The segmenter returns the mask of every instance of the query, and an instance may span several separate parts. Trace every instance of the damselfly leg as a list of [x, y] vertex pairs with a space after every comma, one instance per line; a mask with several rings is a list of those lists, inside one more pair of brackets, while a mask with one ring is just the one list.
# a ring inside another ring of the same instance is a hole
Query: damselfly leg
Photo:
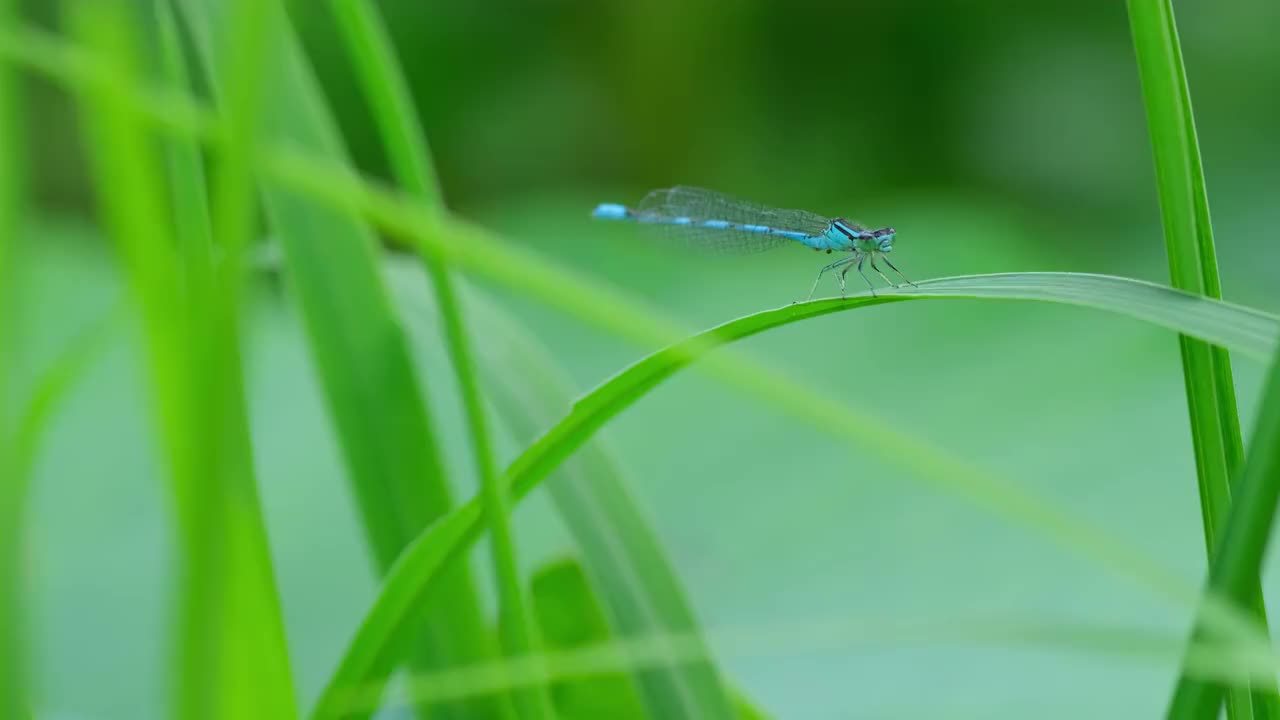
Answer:
[[[866, 256], [862, 255], [856, 255], [856, 267], [859, 273], [867, 284], [872, 296], [876, 296], [875, 288], [863, 271], [863, 265]], [[839, 275], [842, 297], [845, 297], [845, 276], [854, 265], [849, 265], [844, 268]]]
[[893, 264], [887, 257], [883, 257], [885, 263], [907, 283], [913, 287], [918, 287], [915, 283], [911, 281], [899, 270]]
[[[846, 266], [855, 261], [860, 257], [856, 254], [854, 254], [831, 263], [821, 269], [805, 302], [811, 300], [821, 279], [826, 272], [836, 269], [842, 266]], [[840, 276], [840, 283], [843, 297], [844, 291], [844, 284], [843, 273]]]

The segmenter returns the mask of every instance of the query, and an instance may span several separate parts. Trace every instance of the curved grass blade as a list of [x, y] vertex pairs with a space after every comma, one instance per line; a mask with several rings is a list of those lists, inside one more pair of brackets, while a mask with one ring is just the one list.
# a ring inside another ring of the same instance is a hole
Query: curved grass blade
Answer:
[[[423, 252], [422, 259], [430, 278], [442, 322], [446, 344], [460, 393], [491, 536], [490, 551], [498, 586], [499, 608], [499, 631], [505, 655], [512, 657], [538, 654], [540, 641], [523, 590], [509, 518], [509, 503], [499, 479], [477, 374], [463, 318], [463, 311], [449, 267]], [[385, 27], [374, 6], [367, 0], [330, 0], [330, 5], [371, 107], [398, 183], [425, 208], [446, 212], [436, 177], [431, 168], [424, 134]], [[523, 718], [544, 718], [553, 715], [545, 687], [537, 683], [519, 687], [515, 693]]]
[[[478, 229], [415, 211], [414, 207], [373, 188], [344, 169], [282, 148], [274, 148], [267, 158], [264, 169], [279, 182], [336, 206], [372, 217], [384, 227], [423, 243], [428, 249], [509, 286], [521, 290], [619, 334], [646, 342], [671, 337], [679, 330], [614, 293], [532, 255], [503, 245]], [[1139, 580], [1167, 597], [1186, 600], [1183, 585], [1156, 568], [1138, 553], [1100, 541], [1091, 529], [1018, 492], [1007, 481], [996, 482], [959, 461], [930, 449], [908, 464], [930, 479], [987, 507], [1025, 522], [1038, 521], [1036, 529], [1069, 547], [1088, 554], [1105, 567]], [[822, 398], [803, 391], [790, 398], [785, 391], [802, 389], [791, 383], [772, 388], [767, 381], [777, 377], [750, 365], [718, 363], [722, 378], [763, 396], [823, 430], [847, 430], [853, 439], [865, 418], [848, 418]], [[104, 83], [121, 85], [121, 78], [101, 73], [81, 55], [32, 31], [9, 33], [0, 51], [77, 88]], [[208, 138], [207, 113], [185, 99], [136, 93], [129, 96], [137, 108], [167, 130]], [[1245, 338], [1240, 346], [1258, 354], [1259, 342], [1270, 349], [1276, 342], [1269, 330], [1263, 338]], [[377, 644], [362, 646], [353, 663], [359, 673], [362, 662], [377, 658]], [[1215, 620], [1231, 625], [1239, 618], [1227, 608], [1215, 606]], [[533, 449], [522, 458], [558, 462], [562, 458]], [[1240, 319], [1244, 327], [1256, 327], [1258, 317]], [[804, 407], [797, 397], [818, 401], [815, 407]], [[434, 554], [429, 536], [418, 538]], [[896, 433], [890, 437], [896, 444], [907, 440]], [[1215, 328], [1201, 329], [1207, 339], [1215, 333]], [[1179, 329], [1177, 318], [1161, 320]], [[1087, 305], [1092, 301], [1076, 298], [1067, 301]], [[510, 266], [520, 265], [520, 272], [508, 272]], [[904, 299], [900, 297], [882, 298], [882, 302]], [[338, 675], [350, 669], [345, 662]], [[855, 307], [853, 300], [842, 307]]]
[[[947, 298], [1053, 301], [1097, 307], [1159, 324], [1251, 354], [1263, 354], [1276, 346], [1280, 323], [1274, 316], [1142, 282], [1103, 276], [1084, 276], [1075, 284], [1071, 274], [1052, 273], [965, 277], [921, 283], [919, 293], [865, 295], [793, 305], [740, 318], [648, 356], [602, 384], [575, 404], [567, 417], [544, 434], [507, 468], [506, 479], [515, 500], [528, 493], [608, 420], [693, 360], [714, 361], [705, 355], [718, 346], [806, 318], [886, 303]], [[1167, 597], [1193, 603], [1194, 591], [1164, 574], [1140, 554], [1004, 481], [995, 479], [930, 446], [886, 431], [880, 424], [874, 435], [893, 448], [886, 460], [906, 465], [930, 482], [1030, 528]], [[376, 663], [394, 651], [394, 637], [413, 621], [407, 610], [417, 606], [434, 587], [434, 576], [461, 555], [482, 530], [480, 510], [473, 501], [426, 531], [401, 556], [365, 617], [337, 672], [330, 680], [321, 704], [331, 703], [333, 713], [377, 683]], [[864, 425], [849, 419], [850, 411], [781, 376], [738, 360], [717, 362], [716, 368], [738, 373], [733, 382], [768, 395], [779, 405], [792, 411], [819, 429], [856, 441]], [[789, 401], [771, 396], [785, 394]]]
[[[873, 645], [925, 647], [949, 646], [1054, 652], [1094, 658], [1103, 662], [1128, 661], [1163, 667], [1176, 659], [1186, 645], [1177, 635], [1129, 625], [1086, 623], [1060, 619], [1012, 618], [988, 615], [943, 617], [907, 620], [900, 617], [860, 618], [853, 622], [782, 623], [772, 626], [714, 630], [711, 636], [732, 657], [766, 658]], [[555, 679], [574, 680], [621, 672], [642, 670], [647, 666], [665, 663], [670, 656], [697, 661], [705, 647], [700, 638], [675, 633], [613, 640], [548, 653], [542, 664]], [[406, 702], [434, 703], [461, 696], [502, 691], [513, 684], [533, 682], [543, 671], [526, 659], [515, 663], [494, 663], [452, 669], [406, 680]], [[1278, 658], [1271, 652], [1243, 652], [1238, 649], [1199, 645], [1185, 649], [1195, 676], [1230, 682], [1274, 672]], [[767, 717], [752, 707], [740, 710], [742, 720]], [[940, 717], [951, 717], [948, 712], [935, 712]], [[602, 712], [595, 717], [616, 717]]]
[[[652, 313], [636, 309], [640, 304], [530, 253], [497, 240], [489, 233], [463, 222], [445, 220], [362, 180], [340, 164], [312, 158], [280, 143], [262, 149], [264, 170], [277, 182], [333, 206], [361, 213], [388, 230], [422, 243], [428, 253], [449, 257], [475, 274], [525, 292], [584, 319], [641, 342], [665, 343], [683, 335], [680, 327], [656, 320]], [[1114, 311], [1260, 358], [1269, 358], [1275, 345], [1275, 317], [1259, 310], [1211, 299], [1207, 301], [1189, 293], [1143, 281], [1114, 276], [1073, 273], [1008, 273], [953, 277], [918, 282], [919, 290], [881, 290], [871, 304], [914, 299], [927, 294], [934, 297], [1041, 300]], [[26, 29], [4, 33], [0, 54], [77, 89], [106, 83], [131, 96], [135, 109], [165, 131], [210, 141], [213, 123], [206, 109], [182, 96], [139, 93], [120, 75], [107, 72], [91, 57], [37, 31]], [[842, 310], [841, 302], [866, 304], [869, 299], [855, 295], [846, 301], [822, 300], [788, 306], [766, 313], [801, 313], [804, 318]], [[521, 265], [522, 272], [510, 271], [511, 265]], [[571, 292], [559, 297], [567, 285]]]
[[[594, 586], [599, 589], [615, 634], [627, 637], [681, 633], [696, 638], [698, 625], [680, 583], [651, 527], [632, 500], [617, 464], [598, 443], [589, 443], [547, 484], [550, 496], [580, 550]], [[546, 428], [558, 420], [574, 393], [546, 347], [477, 291], [465, 296], [477, 329], [475, 336], [489, 396], [510, 433], [521, 443], [532, 442]], [[640, 669], [636, 679], [651, 716], [666, 718], [733, 718], [733, 707], [706, 649], [693, 661], [677, 658]], [[436, 318], [419, 276], [408, 263], [388, 263], [389, 279], [411, 324], [418, 318], [429, 327]], [[511, 358], [519, 358], [518, 373], [512, 366]]]
[[[699, 624], [656, 535], [634, 502], [614, 459], [598, 443], [587, 443], [547, 485], [550, 498], [575, 540], [594, 585], [600, 590], [616, 634], [626, 637], [680, 633], [696, 638]], [[542, 429], [555, 423], [572, 396], [569, 384], [557, 370], [548, 352], [519, 325], [478, 299], [473, 301], [479, 326], [493, 330], [482, 335], [487, 351], [486, 368], [491, 399], [502, 409], [501, 414], [524, 444], [536, 440]], [[655, 665], [635, 677], [652, 718], [734, 718], [733, 705], [707, 649], [697, 662], [682, 662], [673, 656], [667, 665]], [[520, 358], [520, 373], [510, 372], [510, 358]]]

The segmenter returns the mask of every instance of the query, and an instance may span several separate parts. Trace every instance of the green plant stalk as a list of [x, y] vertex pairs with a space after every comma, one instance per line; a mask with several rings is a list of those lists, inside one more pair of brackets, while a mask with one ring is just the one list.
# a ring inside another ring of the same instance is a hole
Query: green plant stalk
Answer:
[[[394, 196], [378, 191], [340, 167], [278, 148], [264, 154], [265, 171], [277, 182], [299, 189], [328, 203], [367, 214], [394, 231], [421, 240], [467, 269], [526, 292], [619, 334], [647, 343], [670, 336], [679, 329], [659, 320], [636, 303], [515, 248], [505, 247], [477, 229], [456, 223], [441, 229], [437, 217], [424, 217]], [[1006, 276], [982, 276], [921, 283], [922, 291], [943, 297], [946, 285], [959, 284], [955, 297], [1049, 300], [1113, 310], [1258, 355], [1270, 355], [1276, 344], [1274, 317], [1142, 282], [1119, 278], [1035, 273]], [[889, 447], [875, 447], [893, 462], [907, 460], [927, 478], [1027, 526], [1174, 600], [1192, 602], [1192, 594], [1139, 553], [1056, 511], [1053, 506], [1022, 495], [1004, 481], [994, 482], [960, 463], [960, 474], [936, 457], [913, 457], [914, 443], [897, 446], [904, 438], [896, 433], [880, 434]], [[469, 515], [480, 511], [469, 504], [419, 537], [409, 555], [401, 558], [365, 625], [375, 637], [390, 617], [399, 628], [406, 620], [395, 613], [417, 607], [418, 592], [426, 592], [439, 565], [464, 542]], [[99, 64], [58, 42], [29, 31], [8, 37], [0, 51], [78, 89], [105, 85], [132, 88], [119, 74], [104, 72]], [[798, 397], [816, 397], [817, 405], [809, 408], [774, 383], [778, 374], [740, 366], [726, 379], [765, 396], [821, 429], [832, 433], [854, 420], [835, 408], [816, 413], [831, 401], [812, 390]], [[529, 484], [514, 484], [516, 494], [526, 491], [576, 447], [575, 425], [560, 425], [527, 451], [507, 475]], [[184, 99], [134, 93], [135, 106], [163, 128], [186, 136], [208, 137], [208, 113]], [[796, 319], [859, 306], [869, 299], [857, 297], [848, 301], [822, 301], [773, 311]], [[1098, 299], [1098, 282], [1140, 289], [1155, 296], [1109, 307]], [[1232, 610], [1209, 597], [1204, 608], [1215, 624], [1238, 631], [1253, 632]], [[378, 644], [355, 642], [340, 672], [366, 667]], [[1231, 307], [1231, 313], [1208, 320], [1199, 309]], [[873, 302], [905, 301], [925, 296], [883, 294]], [[598, 416], [580, 403], [573, 416], [589, 420]], [[1013, 280], [1011, 288], [983, 287], [974, 284]], [[1051, 292], [1044, 292], [1042, 278], [1062, 279]], [[522, 262], [520, 272], [511, 272], [499, 259]], [[631, 401], [643, 394], [644, 390], [624, 390], [623, 400]], [[1233, 329], [1224, 330], [1221, 320], [1232, 320]], [[755, 324], [758, 315], [743, 320]], [[1194, 328], [1185, 322], [1196, 317]]]
[[[15, 392], [12, 383], [15, 366], [14, 353], [17, 321], [18, 237], [21, 225], [21, 209], [24, 197], [25, 159], [19, 104], [19, 80], [17, 70], [7, 64], [0, 68], [0, 349], [0, 431], [0, 589], [0, 637], [8, 639], [0, 644], [0, 717], [24, 717], [29, 715], [27, 648], [23, 603], [26, 585], [23, 581], [22, 544], [27, 478], [18, 463], [15, 430], [10, 423]], [[18, 16], [17, 0], [0, 0], [0, 29], [7, 29], [17, 24]]]
[[[252, 464], [239, 346], [244, 253], [254, 228], [256, 198], [253, 173], [263, 106], [262, 68], [272, 38], [273, 0], [237, 0], [229, 5], [232, 29], [226, 40], [235, 44], [223, 54], [223, 110], [214, 149], [216, 165], [210, 215], [203, 215], [205, 199], [196, 184], [204, 177], [198, 165], [174, 168], [174, 153], [170, 153], [170, 168], [189, 171], [175, 184], [174, 209], [181, 229], [195, 230], [196, 236], [179, 240], [190, 282], [192, 328], [209, 328], [193, 337], [198, 376], [207, 379], [198, 388], [217, 441], [203, 445], [204, 461], [222, 475], [217, 490], [195, 494], [211, 504], [192, 508], [192, 517], [208, 514], [210, 506], [224, 514], [219, 532], [195, 540], [200, 545], [226, 543], [209, 554], [223, 556], [225, 587], [203, 587], [218, 599], [234, 625], [220, 643], [222, 684], [216, 691], [225, 718], [274, 718], [296, 715], [287, 646]], [[183, 694], [181, 710], [191, 718], [205, 715], [204, 698]], [[174, 25], [170, 17], [173, 75], [185, 75]], [[185, 668], [183, 687], [198, 686], [205, 680], [195, 667]], [[210, 234], [196, 227], [210, 219], [217, 260], [201, 244]], [[204, 618], [194, 613], [186, 619], [190, 636], [203, 632]], [[261, 657], [261, 665], [241, 661], [245, 656]], [[261, 685], [269, 685], [272, 692], [260, 692]]]
[[[1208, 202], [1189, 92], [1170, 0], [1129, 0], [1128, 9], [1155, 160], [1157, 183], [1172, 284], [1177, 288], [1215, 298], [1222, 298]], [[1197, 471], [1207, 555], [1213, 558], [1221, 525], [1231, 507], [1231, 479], [1240, 465], [1243, 450], [1229, 352], [1184, 336], [1180, 342]], [[1280, 698], [1274, 680], [1256, 685], [1251, 699], [1237, 690], [1228, 697], [1228, 715], [1232, 718], [1280, 718]], [[1260, 580], [1255, 577], [1253, 592], [1247, 603], [1265, 630], [1266, 620]], [[1184, 715], [1175, 702], [1172, 717], [1207, 717], [1211, 715]], [[1198, 681], [1183, 677], [1178, 686]], [[1175, 697], [1186, 693], [1175, 690]]]
[[[461, 396], [491, 537], [491, 551], [499, 593], [499, 628], [504, 651], [509, 657], [536, 656], [540, 650], [537, 634], [524, 594], [510, 525], [508, 500], [500, 485], [481, 392], [463, 318], [463, 312], [449, 268], [423, 251], [420, 255], [433, 286], [443, 325], [445, 340]], [[431, 167], [427, 145], [406, 82], [396, 62], [390, 38], [375, 8], [366, 0], [331, 0], [330, 4], [375, 116], [386, 152], [400, 186], [424, 208], [446, 213], [438, 182]], [[524, 718], [545, 718], [553, 716], [544, 683], [521, 685], [515, 695]]]
[[[862, 425], [863, 420], [818, 392], [794, 383], [779, 374], [709, 353], [716, 347], [775, 327], [829, 313], [894, 302], [924, 300], [927, 296], [908, 294], [890, 297], [855, 296], [846, 300], [826, 300], [780, 308], [737, 319], [658, 352], [628, 368], [583, 397], [565, 419], [555, 425], [508, 467], [505, 478], [515, 499], [522, 498], [606, 422], [694, 359], [734, 373], [734, 383], [757, 394], [774, 396], [775, 404], [784, 405], [818, 429], [856, 443], [873, 436], [876, 442], [866, 449], [893, 463], [910, 467], [922, 480], [955, 493], [996, 514], [1048, 537], [1060, 546], [1173, 600], [1193, 605], [1196, 591], [1162, 570], [1124, 542], [1058, 511], [1054, 504], [1030, 496], [1006, 480], [991, 477], [940, 450], [905, 437], [881, 425], [872, 430]], [[455, 561], [480, 534], [484, 515], [474, 500], [432, 527], [404, 552], [392, 571], [318, 703], [333, 713], [378, 691], [380, 679], [374, 669], [383, 654], [394, 650], [394, 641], [423, 596], [431, 592], [434, 576]], [[1208, 622], [1239, 638], [1254, 628], [1229, 607], [1213, 602], [1205, 605]], [[1060, 295], [1066, 302], [1096, 302], [1097, 295], [1086, 286]], [[1270, 319], [1266, 347], [1274, 347], [1277, 330], [1275, 318]], [[1255, 347], [1251, 341], [1229, 343], [1238, 348]], [[1184, 295], [1189, 303], [1217, 303]], [[920, 290], [929, 293], [931, 282], [924, 281]], [[1259, 652], [1270, 653], [1264, 642]], [[573, 287], [566, 281], [557, 286]]]
[[[932, 617], [926, 622], [906, 621], [899, 617], [866, 619], [852, 624], [838, 622], [764, 627], [714, 632], [714, 640], [733, 657], [774, 658], [840, 647], [879, 645], [931, 647], [955, 643], [1019, 650], [1081, 654], [1101, 662], [1136, 661], [1155, 668], [1176, 660], [1186, 642], [1177, 636], [1128, 626], [1012, 618], [993, 619], [989, 616]], [[653, 633], [633, 638], [617, 639], [572, 649], [558, 649], [547, 653], [543, 664], [554, 680], [594, 680], [613, 672], [635, 672], [661, 665], [676, 657], [687, 663], [705, 658], [706, 645], [698, 636], [679, 633]], [[525, 659], [518, 661], [463, 667], [405, 679], [403, 702], [437, 703], [462, 696], [502, 691], [512, 683], [533, 683], [542, 671]], [[1241, 653], [1222, 648], [1195, 646], [1190, 654], [1195, 670], [1206, 677], [1234, 680], [1240, 675], [1263, 675], [1275, 671], [1276, 655]], [[378, 697], [353, 693], [350, 698], [355, 709], [378, 703]], [[738, 716], [743, 719], [767, 717], [760, 710], [742, 707]], [[950, 717], [954, 708], [940, 708], [927, 716]]]
[[[208, 185], [206, 171], [200, 145], [188, 138], [168, 137], [165, 144], [172, 194], [174, 225], [181, 254], [188, 264], [203, 258], [211, 258], [214, 241], [212, 234], [212, 217], [207, 195]], [[181, 34], [169, 0], [154, 0], [160, 78], [163, 86], [178, 92], [190, 93], [192, 78], [183, 52]]]
[[[241, 265], [229, 264], [212, 275], [212, 282], [182, 287], [179, 262], [164, 206], [165, 186], [144, 125], [125, 96], [101, 85], [83, 93], [86, 131], [105, 217], [125, 256], [134, 293], [141, 302], [160, 426], [172, 476], [184, 549], [183, 622], [201, 625], [201, 631], [183, 627], [178, 638], [199, 644], [194, 648], [181, 648], [176, 711], [187, 717], [286, 718], [296, 715], [282, 623], [253, 480], [235, 326]], [[78, 37], [118, 70], [136, 67], [136, 49], [125, 7], [116, 1], [76, 5], [72, 18]]]
[[[118, 311], [77, 338], [38, 378], [18, 420], [12, 441], [5, 456], [7, 463], [5, 478], [14, 487], [6, 489], [5, 501], [13, 503], [12, 507], [0, 508], [0, 512], [6, 512], [5, 522], [14, 522], [15, 543], [18, 548], [24, 525], [23, 520], [34, 465], [50, 420], [76, 381], [82, 378], [88, 366], [100, 353], [110, 330], [118, 329]], [[10, 640], [1, 651], [7, 654], [5, 672], [12, 673], [0, 679], [0, 706], [13, 713], [10, 717], [32, 717], [26, 687], [26, 652], [29, 640], [25, 636], [25, 625], [17, 624], [7, 630]], [[23, 619], [20, 602], [24, 584], [13, 568], [6, 568], [7, 572], [14, 573], [13, 581], [0, 603], [8, 603], [6, 610], [13, 613], [13, 621], [20, 623]]]
[[[553, 502], [575, 541], [593, 583], [605, 603], [613, 632], [625, 638], [685, 632], [696, 645], [701, 628], [677, 576], [647, 519], [632, 498], [618, 465], [597, 441], [584, 446], [547, 486]], [[530, 332], [477, 293], [468, 298], [482, 327], [491, 329], [481, 336], [482, 363], [498, 414], [519, 444], [534, 441], [542, 429], [554, 424], [575, 393], [571, 384], [558, 369], [552, 355]], [[735, 712], [709, 650], [704, 647], [696, 659], [686, 660], [674, 656], [635, 673], [635, 681], [650, 717], [731, 720]], [[519, 373], [510, 372], [512, 358], [518, 358]]]
[[[453, 506], [437, 443], [399, 320], [393, 313], [378, 271], [373, 233], [363, 222], [279, 185], [263, 185], [267, 214], [282, 247], [289, 278], [332, 419], [336, 427], [353, 492], [358, 501], [366, 534], [379, 571], [384, 573], [410, 539]], [[282, 13], [276, 13], [279, 32], [264, 71], [269, 90], [264, 137], [345, 166], [347, 162], [336, 124], [323, 104], [325, 99]], [[465, 664], [492, 656], [496, 645], [481, 613], [467, 566], [459, 563], [424, 614], [426, 642], [416, 644], [415, 658], [434, 666]], [[218, 67], [219, 38], [229, 32], [221, 4], [206, 0], [183, 0], [181, 7], [207, 69]], [[491, 698], [461, 706], [441, 708], [442, 716], [505, 717], [502, 707]], [[371, 415], [390, 419], [385, 423], [368, 423]], [[211, 83], [218, 88], [222, 79], [214, 76]]]
[[[1280, 353], [1276, 354], [1268, 376], [1248, 454], [1236, 486], [1237, 497], [1222, 528], [1205, 592], [1225, 598], [1248, 607], [1254, 583], [1260, 572], [1280, 500]], [[1185, 717], [1211, 717], [1217, 710], [1223, 693], [1218, 685], [1205, 682], [1180, 682], [1171, 707]], [[1198, 621], [1191, 646], [1211, 645], [1216, 638], [1210, 630]], [[1192, 670], [1184, 666], [1184, 677], [1192, 675]]]
[[[176, 509], [179, 515], [178, 527], [185, 535], [182, 547], [186, 557], [179, 567], [176, 649], [172, 667], [174, 687], [173, 711], [176, 718], [199, 718], [211, 712], [217, 703], [218, 652], [220, 623], [208, 621], [219, 612], [216, 596], [222, 579], [209, 569], [219, 563], [217, 531], [224, 511], [219, 487], [211, 482], [196, 486], [176, 485]], [[164, 143], [172, 199], [174, 228], [185, 290], [192, 299], [207, 301], [211, 293], [213, 245], [212, 228], [200, 147], [186, 139], [169, 137]], [[178, 29], [168, 0], [155, 0], [155, 8], [159, 71], [164, 86], [187, 93], [191, 83], [182, 53]], [[205, 321], [193, 308], [189, 322], [192, 328]]]

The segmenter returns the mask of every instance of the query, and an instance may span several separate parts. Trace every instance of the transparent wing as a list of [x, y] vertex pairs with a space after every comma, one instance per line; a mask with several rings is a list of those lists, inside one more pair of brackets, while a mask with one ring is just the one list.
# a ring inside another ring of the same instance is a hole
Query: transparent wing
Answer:
[[636, 212], [640, 222], [651, 222], [656, 230], [674, 242], [698, 251], [716, 254], [748, 254], [768, 250], [793, 241], [783, 236], [734, 230], [680, 225], [660, 224], [663, 219], [688, 218], [694, 222], [717, 220], [735, 223], [767, 226], [774, 229], [816, 235], [824, 233], [830, 222], [827, 218], [805, 211], [773, 208], [738, 199], [710, 190], [685, 186], [652, 191], [641, 202]]

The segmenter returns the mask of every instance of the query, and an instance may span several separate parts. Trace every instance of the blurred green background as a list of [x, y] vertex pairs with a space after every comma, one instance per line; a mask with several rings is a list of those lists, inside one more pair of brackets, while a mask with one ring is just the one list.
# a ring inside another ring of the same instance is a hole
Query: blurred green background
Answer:
[[[641, 242], [632, 228], [592, 224], [588, 211], [597, 202], [634, 202], [649, 188], [684, 183], [899, 229], [894, 260], [913, 279], [1021, 269], [1102, 272], [1167, 281], [1147, 134], [1123, 3], [1112, 2], [779, 1], [381, 1], [419, 104], [448, 201], [463, 216], [619, 286], [696, 328], [801, 298], [822, 262], [800, 250], [721, 260], [680, 256]], [[1152, 716], [1165, 706], [1177, 662], [932, 639], [910, 627], [996, 617], [1091, 622], [1183, 634], [1190, 615], [992, 518], [693, 373], [677, 377], [610, 424], [605, 434], [677, 566], [727, 675], [763, 708], [783, 718]], [[897, 304], [795, 324], [745, 342], [744, 349], [860, 408], [1019, 481], [1136, 544], [1196, 585], [1203, 571], [1203, 543], [1177, 346], [1171, 333], [1094, 312], [1039, 305], [954, 302]], [[123, 329], [57, 418], [37, 468], [31, 562], [40, 647], [39, 705], [53, 718], [162, 716], [171, 534], [133, 330]], [[255, 452], [300, 693], [309, 705], [374, 593], [373, 577], [333, 436], [289, 295], [266, 283], [256, 295], [247, 359]], [[1176, 2], [1215, 222], [1226, 299], [1279, 312], [1280, 142], [1273, 96], [1280, 85], [1279, 5], [1258, 0], [1230, 3]], [[30, 143], [41, 215], [30, 227], [36, 261], [28, 295], [36, 364], [97, 321], [122, 289], [117, 266], [97, 231], [71, 105], [58, 89], [33, 80]], [[479, 286], [547, 344], [582, 392], [654, 348], [631, 346], [511, 294]], [[385, 176], [378, 140], [322, 5], [293, 2], [293, 17], [361, 168]], [[568, 550], [568, 539], [540, 491], [516, 513], [521, 560], [531, 567]], [[453, 397], [433, 327], [406, 313], [432, 396]], [[448, 401], [436, 408], [462, 493], [472, 493], [459, 415]], [[1261, 368], [1237, 359], [1242, 417], [1248, 427]], [[29, 2], [31, 17], [56, 24], [59, 3]]]

